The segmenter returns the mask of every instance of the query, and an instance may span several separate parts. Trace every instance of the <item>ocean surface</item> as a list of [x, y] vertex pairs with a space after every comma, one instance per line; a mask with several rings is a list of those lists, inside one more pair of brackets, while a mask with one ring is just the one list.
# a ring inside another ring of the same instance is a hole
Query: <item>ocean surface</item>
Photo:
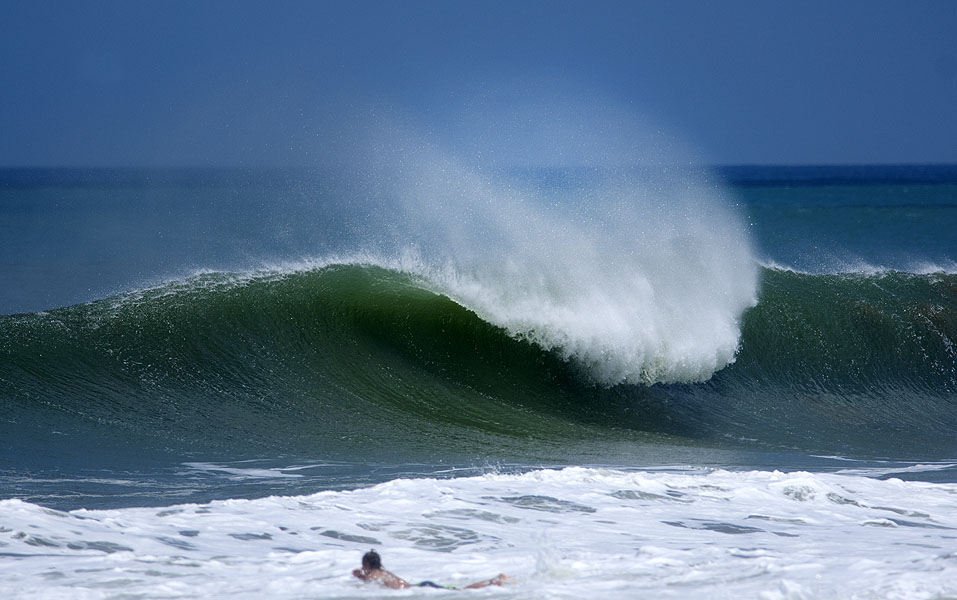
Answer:
[[[338, 598], [471, 596], [511, 598], [957, 598], [957, 166], [496, 169], [402, 163], [359, 174], [333, 171], [190, 169], [0, 169], [0, 596], [7, 598]], [[370, 547], [401, 577], [458, 586], [506, 572], [512, 585], [468, 592], [414, 588], [394, 593], [349, 576]]]

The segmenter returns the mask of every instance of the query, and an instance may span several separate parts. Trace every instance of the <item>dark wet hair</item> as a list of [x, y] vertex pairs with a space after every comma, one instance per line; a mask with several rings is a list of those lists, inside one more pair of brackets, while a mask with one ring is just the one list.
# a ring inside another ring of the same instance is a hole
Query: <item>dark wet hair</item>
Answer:
[[374, 570], [382, 568], [381, 559], [378, 553], [374, 550], [371, 550], [362, 556], [362, 565], [364, 569]]

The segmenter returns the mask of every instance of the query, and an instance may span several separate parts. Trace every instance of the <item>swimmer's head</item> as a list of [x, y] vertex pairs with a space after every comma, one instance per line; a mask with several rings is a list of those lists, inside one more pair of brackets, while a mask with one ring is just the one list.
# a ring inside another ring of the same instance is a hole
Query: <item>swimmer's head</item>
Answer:
[[362, 556], [362, 567], [366, 570], [376, 570], [382, 568], [381, 559], [377, 552], [375, 550], [371, 550]]

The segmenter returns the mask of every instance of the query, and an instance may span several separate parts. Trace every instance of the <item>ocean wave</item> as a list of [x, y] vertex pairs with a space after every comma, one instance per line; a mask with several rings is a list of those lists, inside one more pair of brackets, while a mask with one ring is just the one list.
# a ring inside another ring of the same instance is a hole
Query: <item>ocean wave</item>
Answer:
[[[765, 269], [759, 303], [744, 314], [737, 360], [702, 383], [600, 385], [579, 359], [485, 320], [461, 300], [452, 300], [412, 262], [391, 269], [363, 264], [328, 264], [240, 273], [209, 273], [93, 303], [34, 314], [0, 317], [0, 395], [7, 408], [7, 423], [36, 423], [65, 433], [83, 422], [202, 447], [316, 448], [350, 457], [359, 451], [375, 453], [376, 441], [428, 453], [435, 444], [458, 445], [463, 451], [530, 438], [566, 440], [624, 430], [750, 442], [840, 453], [875, 452], [892, 442], [915, 453], [954, 454], [952, 398], [957, 391], [957, 276], [936, 274], [812, 275]], [[13, 435], [31, 435], [32, 428], [18, 427]]]

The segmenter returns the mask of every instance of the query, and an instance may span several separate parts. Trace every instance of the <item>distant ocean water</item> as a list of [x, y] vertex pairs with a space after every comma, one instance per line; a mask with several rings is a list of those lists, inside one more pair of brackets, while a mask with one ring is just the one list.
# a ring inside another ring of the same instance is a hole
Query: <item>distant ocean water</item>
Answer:
[[483, 593], [515, 597], [617, 597], [938, 598], [956, 594], [957, 388], [957, 167], [932, 165], [877, 167], [727, 167], [711, 173], [534, 169], [489, 173], [442, 170], [392, 173], [387, 187], [334, 173], [238, 170], [0, 170], [0, 586], [12, 597], [262, 597], [363, 597], [385, 593], [348, 577], [363, 551], [376, 546], [399, 575], [459, 584], [507, 571], [518, 583]]

